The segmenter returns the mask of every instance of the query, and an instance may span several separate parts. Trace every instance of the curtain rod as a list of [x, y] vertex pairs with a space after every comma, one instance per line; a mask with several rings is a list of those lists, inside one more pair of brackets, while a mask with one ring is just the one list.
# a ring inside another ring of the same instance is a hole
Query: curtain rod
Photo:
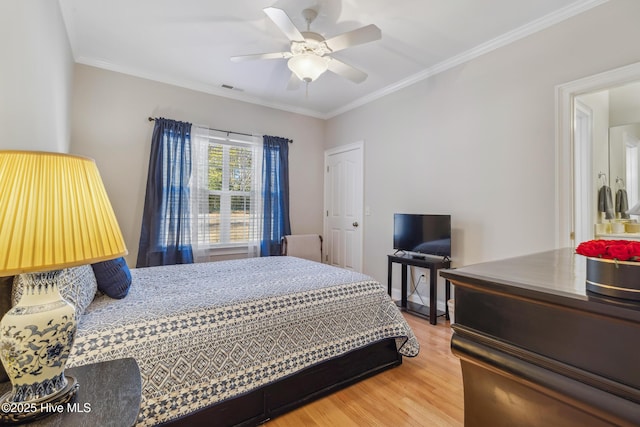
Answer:
[[[244, 133], [217, 129], [208, 127], [204, 127], [207, 129], [212, 131], [216, 131], [225, 133], [230, 134], [236, 134], [246, 136], [251, 136], [249, 137], [255, 136], [255, 135]], [[148, 121], [155, 121], [155, 119], [151, 117], [148, 117]], [[293, 139], [287, 139], [290, 144], [293, 143]]]

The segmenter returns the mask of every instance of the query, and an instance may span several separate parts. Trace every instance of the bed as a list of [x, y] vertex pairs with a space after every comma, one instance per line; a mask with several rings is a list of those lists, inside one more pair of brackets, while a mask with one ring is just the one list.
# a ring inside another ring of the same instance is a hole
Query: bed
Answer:
[[140, 368], [142, 383], [142, 401], [137, 425], [182, 424], [194, 425], [198, 421], [204, 425], [212, 420], [218, 425], [257, 424], [337, 388], [401, 363], [402, 356], [416, 356], [420, 348], [413, 333], [381, 285], [366, 275], [298, 258], [285, 256], [136, 269], [131, 270], [133, 281], [129, 295], [120, 301], [101, 295], [92, 302], [81, 317], [68, 367], [128, 357], [135, 358]]

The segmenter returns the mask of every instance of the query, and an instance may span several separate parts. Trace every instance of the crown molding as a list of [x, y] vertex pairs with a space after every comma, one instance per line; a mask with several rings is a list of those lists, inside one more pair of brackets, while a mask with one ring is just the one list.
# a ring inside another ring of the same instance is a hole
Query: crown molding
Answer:
[[221, 88], [188, 80], [178, 79], [159, 74], [146, 72], [130, 67], [123, 66], [109, 61], [92, 58], [80, 57], [75, 59], [76, 63], [120, 73], [136, 77], [180, 87], [200, 92], [270, 108], [303, 115], [321, 119], [326, 119], [324, 114], [313, 110], [295, 107], [289, 105], [276, 103], [272, 102], [240, 92]]
[[325, 120], [334, 117], [383, 97], [457, 66], [470, 61], [478, 57], [545, 29], [579, 14], [610, 1], [611, 0], [579, 0], [565, 7], [488, 41], [409, 77], [358, 99], [325, 115]]

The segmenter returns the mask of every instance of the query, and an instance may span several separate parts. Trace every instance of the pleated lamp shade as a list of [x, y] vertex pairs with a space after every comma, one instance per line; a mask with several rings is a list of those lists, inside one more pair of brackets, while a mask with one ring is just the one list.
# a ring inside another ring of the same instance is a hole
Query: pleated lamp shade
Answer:
[[41, 272], [109, 260], [126, 254], [127, 250], [118, 224], [95, 163], [92, 159], [65, 154], [28, 151], [0, 151], [0, 276], [7, 276], [30, 272]]

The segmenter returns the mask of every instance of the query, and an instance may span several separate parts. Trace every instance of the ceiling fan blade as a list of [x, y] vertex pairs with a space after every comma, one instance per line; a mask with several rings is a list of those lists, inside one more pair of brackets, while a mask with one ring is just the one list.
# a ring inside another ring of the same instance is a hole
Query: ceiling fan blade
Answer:
[[352, 31], [341, 34], [326, 40], [325, 41], [326, 45], [334, 52], [353, 46], [381, 39], [381, 30], [375, 25], [371, 24]]
[[288, 39], [292, 41], [303, 42], [306, 41], [300, 32], [291, 20], [284, 10], [272, 7], [268, 7], [262, 10], [266, 13], [269, 17], [288, 38]]
[[330, 58], [332, 59], [328, 63], [328, 69], [334, 73], [346, 78], [356, 83], [360, 83], [364, 81], [368, 76], [366, 73], [351, 66], [341, 61], [334, 58]]
[[289, 80], [287, 86], [287, 90], [297, 90], [300, 86], [301, 80], [292, 72]]
[[291, 57], [293, 55], [289, 52], [273, 52], [275, 53], [255, 54], [236, 56], [230, 58], [232, 62], [237, 62], [249, 60], [266, 59], [286, 59]]

